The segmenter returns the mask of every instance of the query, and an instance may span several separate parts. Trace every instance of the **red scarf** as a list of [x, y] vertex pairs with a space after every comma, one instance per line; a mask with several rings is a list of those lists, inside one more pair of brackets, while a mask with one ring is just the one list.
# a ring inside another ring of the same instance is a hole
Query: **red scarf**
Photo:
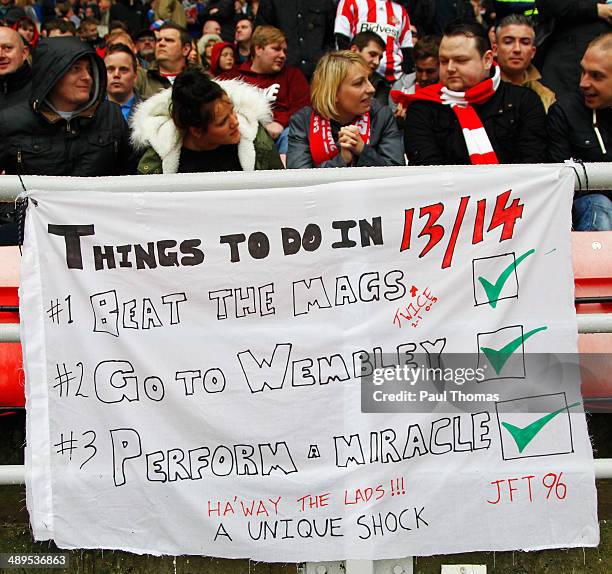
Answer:
[[[317, 113], [313, 110], [310, 120], [309, 142], [311, 155], [315, 166], [331, 159], [338, 155], [339, 150], [333, 138], [330, 121]], [[357, 126], [365, 144], [370, 144], [370, 131], [371, 125], [369, 111], [356, 121], [353, 125]]]
[[414, 101], [430, 101], [445, 105], [450, 105], [459, 122], [470, 157], [471, 164], [498, 164], [499, 162], [482, 123], [473, 106], [475, 104], [482, 104], [488, 101], [494, 94], [500, 84], [500, 74], [499, 67], [494, 64], [494, 76], [483, 81], [463, 92], [451, 91], [440, 83], [425, 87], [414, 94], [407, 94], [398, 90], [391, 90], [391, 97], [397, 103], [401, 103], [406, 107]]

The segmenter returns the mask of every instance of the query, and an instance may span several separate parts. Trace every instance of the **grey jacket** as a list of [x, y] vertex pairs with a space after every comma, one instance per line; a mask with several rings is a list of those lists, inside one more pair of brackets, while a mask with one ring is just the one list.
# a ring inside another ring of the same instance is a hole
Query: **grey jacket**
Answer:
[[[389, 107], [380, 105], [377, 101], [373, 99], [370, 110], [370, 143], [365, 145], [364, 149], [354, 166], [362, 167], [369, 166], [392, 166], [405, 165], [403, 145], [403, 139], [392, 113]], [[310, 119], [313, 109], [308, 106], [303, 108], [292, 116], [289, 126], [289, 140], [287, 156], [287, 169], [312, 168], [347, 167], [340, 154], [330, 160], [314, 166], [310, 151], [309, 138]], [[336, 122], [331, 120], [333, 138], [337, 141], [337, 134], [341, 126]]]

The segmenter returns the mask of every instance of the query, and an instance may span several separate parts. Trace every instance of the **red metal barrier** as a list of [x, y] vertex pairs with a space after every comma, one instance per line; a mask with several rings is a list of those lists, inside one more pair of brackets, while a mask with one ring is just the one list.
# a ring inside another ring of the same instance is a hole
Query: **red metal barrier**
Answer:
[[[583, 232], [572, 234], [573, 263], [575, 280], [576, 311], [580, 314], [612, 313], [612, 232]], [[583, 355], [582, 392], [586, 406], [594, 411], [612, 408], [612, 333], [579, 334], [579, 352]]]
[[[24, 390], [24, 376], [22, 364], [21, 347], [19, 343], [1, 343], [0, 348], [0, 407], [24, 407], [25, 403]], [[18, 247], [0, 247], [0, 308], [18, 307], [18, 295], [20, 255]], [[0, 323], [19, 323], [19, 312], [3, 310], [0, 313]]]

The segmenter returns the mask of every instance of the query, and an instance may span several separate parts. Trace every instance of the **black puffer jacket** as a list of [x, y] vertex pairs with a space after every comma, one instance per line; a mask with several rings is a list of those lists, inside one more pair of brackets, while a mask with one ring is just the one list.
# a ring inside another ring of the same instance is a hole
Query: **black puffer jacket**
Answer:
[[[129, 172], [128, 162], [131, 158], [128, 140], [128, 129], [118, 105], [105, 100], [106, 90], [106, 74], [104, 64], [89, 45], [75, 38], [55, 38], [40, 42], [34, 58], [31, 96], [29, 100], [0, 111], [0, 172], [5, 169], [7, 174], [90, 176], [117, 175]], [[94, 87], [91, 100], [67, 121], [52, 109], [46, 99], [51, 90], [77, 60], [90, 57], [92, 64]]]
[[4, 109], [7, 107], [27, 99], [30, 91], [31, 75], [31, 68], [26, 60], [21, 67], [14, 72], [0, 76], [0, 109]]
[[210, 19], [217, 21], [221, 27], [221, 36], [224, 41], [234, 43], [234, 31], [236, 20], [236, 14], [233, 0], [209, 0], [209, 2], [204, 3], [206, 6], [198, 18], [200, 22], [198, 32], [200, 32], [203, 23]]
[[476, 22], [474, 10], [471, 4], [470, 0], [401, 0], [397, 2], [407, 8], [411, 23], [416, 26], [420, 36], [433, 34], [441, 36], [444, 29], [449, 23], [455, 20], [459, 20], [472, 23]]
[[[543, 105], [536, 93], [529, 89], [513, 85], [502, 81], [494, 95], [485, 103], [474, 107], [483, 125], [500, 164], [531, 163], [542, 163], [546, 161], [546, 117]], [[470, 159], [461, 128], [456, 116], [450, 106], [427, 101], [418, 101], [411, 104], [408, 108], [405, 121], [405, 149], [410, 165], [455, 165], [470, 164]]]
[[[580, 93], [562, 94], [549, 110], [548, 121], [549, 151], [550, 159], [554, 162], [562, 162], [567, 159], [578, 159], [588, 162], [612, 162], [612, 108], [597, 110], [596, 115], [596, 121], [604, 148], [602, 149], [593, 124], [593, 110], [584, 106], [584, 99]], [[606, 150], [605, 155], [602, 150]]]
[[318, 61], [324, 53], [334, 48], [334, 36], [333, 32], [336, 13], [335, 2], [331, 0], [261, 0], [255, 21], [255, 26], [264, 25], [271, 25], [283, 30], [288, 44], [287, 65], [298, 67], [309, 80]]
[[569, 92], [574, 91], [579, 84], [581, 71], [580, 62], [589, 42], [599, 35], [611, 31], [612, 27], [606, 22], [598, 17], [597, 7], [598, 3], [605, 3], [605, 0], [536, 0], [536, 4], [540, 14], [541, 22], [549, 22], [554, 19], [552, 31], [545, 44], [543, 61], [539, 68], [542, 74], [543, 83], [556, 93]]

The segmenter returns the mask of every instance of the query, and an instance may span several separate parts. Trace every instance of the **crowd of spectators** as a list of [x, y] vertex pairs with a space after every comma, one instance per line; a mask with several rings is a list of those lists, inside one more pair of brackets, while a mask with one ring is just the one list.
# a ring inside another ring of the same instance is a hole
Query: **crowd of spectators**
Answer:
[[[563, 162], [572, 159], [596, 163], [612, 159], [612, 2], [595, 0], [0, 0], [0, 174], [89, 176], [329, 167]], [[612, 200], [609, 192], [585, 192], [575, 196], [573, 216], [576, 230], [612, 230]], [[14, 205], [0, 203], [0, 245], [15, 242]]]

